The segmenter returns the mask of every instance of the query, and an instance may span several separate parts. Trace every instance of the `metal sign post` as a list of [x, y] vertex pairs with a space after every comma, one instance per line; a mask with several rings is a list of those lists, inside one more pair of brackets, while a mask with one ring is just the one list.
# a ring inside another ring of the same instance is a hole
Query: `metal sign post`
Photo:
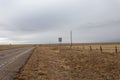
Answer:
[[61, 54], [61, 49], [62, 37], [60, 37], [58, 38], [59, 44], [60, 48], [59, 46], [60, 52]]

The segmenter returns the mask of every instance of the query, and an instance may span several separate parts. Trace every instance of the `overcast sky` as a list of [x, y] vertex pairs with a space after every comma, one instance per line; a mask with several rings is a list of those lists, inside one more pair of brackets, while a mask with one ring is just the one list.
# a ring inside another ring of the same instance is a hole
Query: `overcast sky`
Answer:
[[69, 37], [70, 37], [69, 33], [72, 29], [73, 33], [73, 42], [77, 43], [84, 42], [120, 42], [120, 0], [0, 0], [0, 44], [17, 43], [57, 43], [58, 41], [57, 42], [58, 37], [63, 37], [63, 42], [66, 43], [70, 42]]

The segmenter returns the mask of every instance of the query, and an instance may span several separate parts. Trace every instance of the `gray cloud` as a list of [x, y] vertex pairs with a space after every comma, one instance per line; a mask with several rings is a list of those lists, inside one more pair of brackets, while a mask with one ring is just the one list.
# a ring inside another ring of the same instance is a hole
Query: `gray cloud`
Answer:
[[119, 36], [120, 22], [120, 5], [120, 1], [118, 0], [57, 0], [59, 1], [51, 0], [40, 1], [34, 0], [19, 0], [21, 1], [12, 0], [10, 3], [9, 0], [0, 0], [1, 4], [6, 4], [4, 5], [0, 5], [0, 13], [1, 11], [0, 18], [0, 38], [7, 38], [7, 42], [9, 40], [14, 43], [56, 43], [59, 36], [61, 36], [64, 38], [64, 42], [69, 42], [69, 31], [73, 29], [73, 34], [74, 42], [100, 42], [109, 41], [115, 42], [120, 40]]

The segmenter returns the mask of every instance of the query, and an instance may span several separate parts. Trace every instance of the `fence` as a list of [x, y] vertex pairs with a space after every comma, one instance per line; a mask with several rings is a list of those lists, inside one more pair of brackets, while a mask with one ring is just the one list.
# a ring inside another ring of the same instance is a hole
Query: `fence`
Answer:
[[[72, 48], [72, 50], [85, 50], [94, 51], [98, 51], [102, 53], [107, 52], [116, 53], [120, 52], [120, 45], [73, 45]], [[68, 46], [62, 46], [62, 49], [70, 49], [70, 47]]]

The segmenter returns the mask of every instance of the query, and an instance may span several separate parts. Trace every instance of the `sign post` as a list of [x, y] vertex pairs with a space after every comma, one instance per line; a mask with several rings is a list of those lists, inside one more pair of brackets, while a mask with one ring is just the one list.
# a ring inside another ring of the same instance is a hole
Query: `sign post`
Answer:
[[59, 44], [60, 48], [59, 46], [60, 52], [61, 54], [61, 49], [62, 37], [60, 37], [58, 38]]

